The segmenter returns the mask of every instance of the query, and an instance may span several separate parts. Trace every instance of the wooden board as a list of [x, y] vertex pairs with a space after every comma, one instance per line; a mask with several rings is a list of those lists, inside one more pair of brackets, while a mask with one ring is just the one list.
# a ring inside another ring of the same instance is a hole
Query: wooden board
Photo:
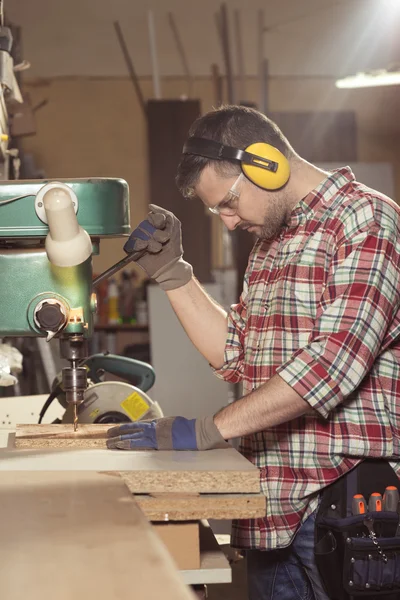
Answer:
[[199, 522], [195, 521], [175, 523], [157, 522], [152, 523], [153, 529], [167, 549], [179, 570], [196, 570], [200, 569], [200, 550], [199, 527]]
[[0, 527], [2, 538], [0, 546], [0, 582], [1, 596], [10, 600], [20, 600], [26, 596], [31, 600], [85, 600], [90, 597], [99, 600], [125, 600], [133, 596], [147, 600], [159, 598], [171, 600], [189, 600], [194, 598], [189, 589], [185, 587], [170, 556], [159, 540], [120, 478], [89, 472], [36, 473], [28, 472], [0, 473]]
[[195, 495], [173, 494], [142, 495], [138, 494], [134, 497], [138, 505], [149, 520], [154, 521], [184, 521], [210, 519], [247, 519], [264, 517], [266, 512], [266, 497], [262, 494], [199, 494]]
[[82, 424], [78, 426], [78, 430], [74, 432], [72, 424], [54, 424], [46, 425], [38, 424], [30, 425], [19, 424], [16, 426], [15, 443], [15, 447], [31, 449], [36, 448], [106, 448], [107, 431], [112, 425], [106, 425]]

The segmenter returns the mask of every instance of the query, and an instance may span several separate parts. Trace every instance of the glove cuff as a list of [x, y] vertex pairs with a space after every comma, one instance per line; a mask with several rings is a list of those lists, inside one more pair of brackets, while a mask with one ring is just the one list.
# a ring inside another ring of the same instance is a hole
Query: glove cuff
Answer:
[[214, 422], [213, 416], [209, 416], [202, 418], [198, 418], [195, 425], [196, 431], [196, 441], [198, 450], [206, 450], [211, 449], [226, 448], [230, 447], [230, 444], [224, 440]]
[[160, 450], [169, 450], [173, 449], [172, 427], [175, 417], [169, 417], [165, 418], [162, 418], [156, 421], [156, 432], [157, 448]]
[[193, 270], [192, 266], [180, 257], [164, 266], [154, 273], [152, 277], [160, 286], [161, 289], [165, 291], [176, 289], [185, 285], [189, 282], [193, 275]]

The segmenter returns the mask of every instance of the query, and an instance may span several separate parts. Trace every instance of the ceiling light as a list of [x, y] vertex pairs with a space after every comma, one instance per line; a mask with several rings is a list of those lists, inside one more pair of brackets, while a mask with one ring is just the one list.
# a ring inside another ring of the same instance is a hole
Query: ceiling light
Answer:
[[336, 81], [336, 87], [350, 89], [368, 87], [375, 87], [395, 85], [400, 85], [400, 70], [395, 71], [381, 70], [374, 70], [376, 71], [361, 72], [356, 75], [343, 78]]

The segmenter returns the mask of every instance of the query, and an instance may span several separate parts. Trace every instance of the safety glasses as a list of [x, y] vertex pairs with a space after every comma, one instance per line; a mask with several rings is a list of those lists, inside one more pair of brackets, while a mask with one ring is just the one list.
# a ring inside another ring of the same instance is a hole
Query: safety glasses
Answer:
[[245, 176], [241, 173], [237, 178], [232, 186], [222, 201], [218, 203], [215, 207], [209, 207], [210, 212], [217, 215], [233, 216], [237, 214], [238, 205], [238, 201], [240, 196], [240, 185]]

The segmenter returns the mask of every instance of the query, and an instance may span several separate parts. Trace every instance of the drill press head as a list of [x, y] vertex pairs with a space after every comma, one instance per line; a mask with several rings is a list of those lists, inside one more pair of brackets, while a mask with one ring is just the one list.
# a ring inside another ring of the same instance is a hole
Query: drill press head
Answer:
[[78, 365], [88, 356], [88, 343], [93, 331], [93, 314], [96, 308], [96, 301], [92, 288], [92, 254], [99, 253], [99, 245], [102, 238], [128, 236], [130, 228], [129, 221], [129, 198], [127, 183], [118, 179], [77, 179], [79, 180], [5, 182], [0, 184], [0, 299], [0, 337], [45, 337], [48, 341], [54, 337], [59, 338], [61, 355], [71, 364], [63, 370], [63, 383], [67, 399], [75, 408], [82, 400], [87, 385], [85, 368]]

